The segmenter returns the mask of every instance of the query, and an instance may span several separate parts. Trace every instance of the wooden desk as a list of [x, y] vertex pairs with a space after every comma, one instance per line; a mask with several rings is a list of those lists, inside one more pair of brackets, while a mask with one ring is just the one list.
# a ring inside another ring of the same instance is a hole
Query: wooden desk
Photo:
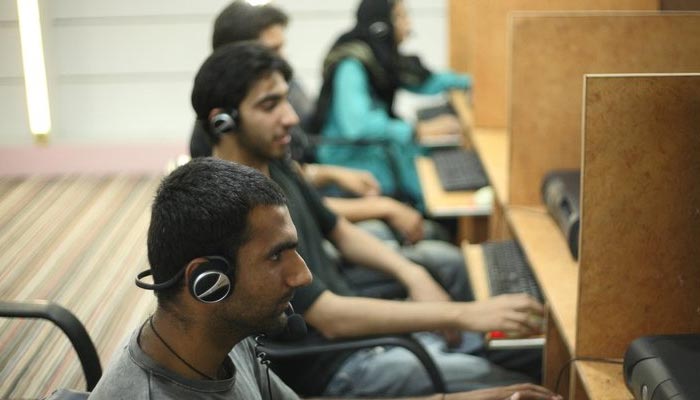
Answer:
[[426, 207], [426, 211], [430, 216], [437, 217], [476, 216], [488, 216], [491, 211], [491, 205], [477, 204], [475, 200], [474, 191], [445, 191], [440, 184], [438, 175], [433, 162], [429, 157], [420, 157], [416, 159], [416, 165], [423, 192]]
[[632, 400], [633, 396], [629, 392], [624, 383], [623, 370], [623, 366], [619, 364], [585, 361], [577, 361], [575, 367], [578, 372], [577, 377], [586, 389], [588, 397], [592, 399], [607, 399]]
[[507, 204], [509, 196], [508, 189], [508, 164], [509, 142], [507, 132], [503, 129], [487, 129], [475, 128], [471, 135], [471, 139], [480, 158], [491, 185], [494, 190], [495, 197], [501, 205]]
[[478, 204], [475, 200], [475, 191], [444, 191], [441, 185], [433, 161], [428, 157], [419, 157], [415, 161], [419, 178], [421, 183], [427, 214], [432, 217], [458, 217], [458, 225], [457, 244], [466, 239], [473, 242], [480, 242], [486, 239], [489, 226], [488, 219], [492, 209], [491, 204]]
[[466, 92], [462, 90], [451, 90], [449, 96], [451, 106], [455, 111], [465, 134], [465, 140], [464, 147], [468, 149], [473, 149], [473, 144], [470, 133], [474, 127], [474, 122], [472, 109], [468, 101]]
[[508, 157], [510, 144], [506, 129], [494, 128], [494, 129], [474, 127], [472, 110], [468, 103], [465, 91], [450, 91], [450, 101], [466, 133], [465, 143], [469, 144], [479, 155], [483, 166], [496, 195], [501, 204], [506, 204], [508, 199]]
[[466, 93], [462, 91], [451, 91], [450, 96], [450, 101], [464, 127], [466, 135], [465, 146], [474, 150], [478, 153], [494, 193], [494, 202], [489, 221], [488, 240], [503, 240], [512, 238], [505, 220], [504, 212], [508, 199], [508, 169], [509, 139], [505, 129], [486, 129], [473, 127], [473, 121], [472, 110], [468, 103]]
[[477, 244], [471, 244], [467, 241], [463, 241], [461, 246], [466, 263], [467, 272], [472, 288], [474, 294], [475, 300], [484, 300], [490, 297], [487, 272], [487, 267], [485, 263], [481, 246]]

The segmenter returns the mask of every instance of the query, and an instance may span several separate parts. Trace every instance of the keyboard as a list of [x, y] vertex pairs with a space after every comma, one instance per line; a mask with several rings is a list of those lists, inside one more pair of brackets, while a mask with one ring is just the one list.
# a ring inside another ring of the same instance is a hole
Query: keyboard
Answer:
[[542, 302], [543, 297], [536, 281], [518, 243], [513, 240], [496, 242], [488, 242], [481, 244], [487, 269], [490, 292], [492, 296], [510, 293], [526, 293]]
[[430, 156], [435, 164], [440, 182], [445, 191], [472, 190], [476, 190], [489, 184], [478, 156], [475, 152], [461, 149], [445, 149], [433, 151]]
[[441, 115], [446, 114], [456, 115], [455, 111], [449, 102], [435, 106], [427, 107], [417, 110], [416, 114], [418, 121], [423, 121], [431, 119], [437, 117]]

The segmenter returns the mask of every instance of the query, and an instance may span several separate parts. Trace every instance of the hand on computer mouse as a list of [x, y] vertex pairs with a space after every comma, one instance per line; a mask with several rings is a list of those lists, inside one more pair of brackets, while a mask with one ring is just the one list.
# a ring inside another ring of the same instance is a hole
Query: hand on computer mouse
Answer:
[[464, 303], [466, 308], [464, 317], [469, 326], [462, 327], [466, 330], [485, 332], [497, 330], [505, 332], [510, 337], [522, 337], [541, 333], [542, 328], [541, 321], [545, 308], [535, 299], [525, 294], [508, 294], [493, 297], [486, 300], [469, 303]]

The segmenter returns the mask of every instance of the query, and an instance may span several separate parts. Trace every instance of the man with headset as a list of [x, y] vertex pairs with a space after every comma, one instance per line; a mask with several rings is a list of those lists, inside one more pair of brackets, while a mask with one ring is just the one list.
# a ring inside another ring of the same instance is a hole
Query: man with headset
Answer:
[[[543, 308], [537, 301], [525, 295], [504, 295], [480, 302], [451, 302], [446, 294], [421, 267], [404, 258], [381, 242], [327, 209], [317, 195], [284, 159], [290, 140], [290, 129], [299, 119], [287, 101], [287, 95], [291, 69], [285, 61], [263, 46], [253, 43], [239, 43], [220, 47], [203, 64], [196, 76], [192, 93], [192, 103], [200, 122], [208, 127], [217, 157], [251, 166], [276, 181], [287, 196], [291, 218], [298, 230], [298, 250], [314, 275], [313, 284], [299, 289], [292, 303], [314, 330], [310, 333], [334, 338], [444, 330], [475, 331], [504, 330], [516, 336], [539, 332]], [[286, 383], [303, 396], [325, 395], [336, 396], [407, 396], [428, 393], [431, 386], [424, 370], [413, 356], [398, 348], [347, 353], [335, 353], [297, 359], [287, 364], [277, 363], [275, 367]], [[436, 335], [425, 333], [417, 336], [435, 360], [451, 392], [524, 381], [524, 376], [494, 365], [481, 357], [445, 351], [445, 341]], [[330, 239], [345, 259], [388, 273], [404, 284], [412, 301], [392, 301], [359, 297], [333, 262], [329, 260], [322, 248], [323, 238]], [[550, 398], [553, 394], [536, 386], [540, 398]]]
[[[155, 291], [158, 301], [157, 310], [132, 335], [125, 347], [116, 355], [89, 398], [94, 399], [234, 399], [298, 400], [297, 395], [274, 374], [256, 361], [255, 342], [249, 336], [253, 334], [281, 332], [297, 316], [287, 317], [285, 310], [289, 310], [289, 301], [297, 288], [309, 284], [311, 276], [304, 262], [296, 251], [297, 235], [280, 188], [254, 169], [226, 161], [207, 158], [193, 161], [179, 168], [163, 180], [154, 200], [148, 237], [148, 252], [151, 269], [138, 274], [137, 286]], [[521, 385], [499, 389], [490, 389], [446, 396], [452, 400], [473, 400], [532, 399], [548, 395], [548, 391], [533, 385]], [[153, 285], [140, 280], [153, 274]]]
[[[474, 299], [466, 271], [464, 258], [460, 249], [447, 241], [448, 236], [436, 222], [427, 220], [415, 209], [392, 198], [384, 196], [366, 196], [355, 198], [343, 198], [326, 196], [323, 203], [335, 212], [397, 248], [400, 253], [425, 268], [455, 300], [468, 301]], [[236, 0], [225, 7], [215, 19], [212, 36], [212, 45], [215, 50], [223, 45], [249, 40], [254, 40], [267, 47], [284, 59], [285, 30], [288, 23], [288, 16], [280, 9], [270, 4], [254, 6], [243, 0]], [[362, 287], [362, 293], [375, 297], [380, 294], [402, 292], [400, 285], [385, 275], [358, 266], [349, 277], [357, 285]], [[298, 81], [292, 78], [289, 82], [288, 101], [298, 115], [310, 115], [311, 102], [307, 97]], [[211, 155], [211, 141], [202, 122], [197, 121], [190, 143], [191, 155], [202, 154]], [[348, 170], [342, 167], [326, 166], [307, 163], [303, 165], [304, 177], [316, 186], [309, 176], [321, 177], [327, 168]], [[291, 157], [296, 160], [301, 150], [294, 151], [295, 143], [304, 141], [294, 139], [308, 136], [298, 124], [291, 128]], [[460, 338], [454, 335], [451, 342], [456, 343]]]
[[[334, 211], [354, 222], [363, 222], [362, 226], [383, 239], [397, 239], [404, 243], [413, 244], [423, 239], [445, 238], [447, 235], [439, 225], [431, 221], [424, 221], [422, 215], [415, 209], [390, 197], [379, 195], [379, 184], [369, 172], [342, 167], [313, 163], [314, 156], [307, 154], [313, 146], [309, 146], [310, 135], [304, 131], [302, 123], [292, 128], [291, 157], [300, 162], [306, 179], [316, 187], [321, 187], [327, 184], [334, 184], [355, 197], [350, 198], [344, 197], [328, 196], [324, 198], [326, 205]], [[224, 8], [218, 15], [214, 24], [212, 38], [212, 49], [228, 44], [248, 40], [255, 40], [268, 47], [282, 57], [285, 43], [285, 30], [289, 21], [288, 16], [280, 9], [270, 4], [255, 6], [243, 0], [235, 0]], [[301, 119], [312, 114], [313, 104], [296, 78], [289, 81], [289, 102]], [[190, 152], [192, 157], [212, 155], [212, 146], [205, 129], [201, 124], [195, 123], [190, 142]], [[440, 246], [438, 250], [444, 250], [444, 246]]]
[[[126, 345], [115, 357], [89, 398], [98, 399], [297, 399], [297, 395], [272, 372], [267, 379], [265, 368], [256, 362], [255, 343], [248, 337], [252, 334], [281, 332], [287, 324], [286, 310], [294, 290], [311, 282], [311, 274], [296, 250], [297, 235], [286, 206], [284, 195], [277, 186], [257, 171], [234, 163], [206, 158], [193, 161], [177, 169], [162, 181], [153, 202], [148, 238], [148, 256], [151, 269], [138, 275], [137, 286], [154, 290], [158, 303], [155, 313], [135, 331]], [[155, 284], [147, 284], [139, 279], [152, 274]]]
[[[288, 17], [282, 10], [269, 4], [254, 6], [243, 0], [236, 0], [225, 7], [216, 18], [212, 36], [212, 45], [213, 49], [229, 43], [248, 40], [257, 40], [269, 47], [281, 55], [285, 40], [284, 31], [288, 23]], [[293, 131], [292, 156], [295, 160], [303, 161], [304, 176], [317, 187], [323, 187], [333, 185], [347, 194], [354, 196], [374, 196], [379, 194], [379, 184], [370, 172], [342, 167], [311, 163], [313, 156], [309, 154], [307, 134], [298, 127]], [[212, 146], [203, 127], [195, 123], [190, 141], [190, 153], [192, 157], [212, 156]], [[291, 82], [290, 100], [298, 113], [310, 115], [312, 104], [299, 82]], [[341, 207], [354, 208], [345, 205], [343, 201], [338, 201]]]

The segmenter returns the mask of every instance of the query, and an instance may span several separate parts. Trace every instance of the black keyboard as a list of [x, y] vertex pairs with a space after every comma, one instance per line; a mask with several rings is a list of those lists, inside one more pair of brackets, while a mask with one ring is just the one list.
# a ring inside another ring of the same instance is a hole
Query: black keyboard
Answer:
[[447, 149], [432, 151], [431, 156], [437, 170], [438, 176], [444, 191], [471, 190], [475, 190], [488, 185], [488, 180], [485, 174], [478, 155], [474, 152], [461, 149]]
[[492, 296], [510, 293], [526, 293], [542, 302], [543, 298], [538, 285], [524, 256], [517, 242], [513, 240], [494, 242], [488, 242], [481, 244], [487, 269], [490, 292]]
[[449, 102], [435, 106], [427, 107], [417, 110], [416, 114], [418, 121], [423, 121], [431, 119], [445, 114], [456, 115], [455, 111]]

